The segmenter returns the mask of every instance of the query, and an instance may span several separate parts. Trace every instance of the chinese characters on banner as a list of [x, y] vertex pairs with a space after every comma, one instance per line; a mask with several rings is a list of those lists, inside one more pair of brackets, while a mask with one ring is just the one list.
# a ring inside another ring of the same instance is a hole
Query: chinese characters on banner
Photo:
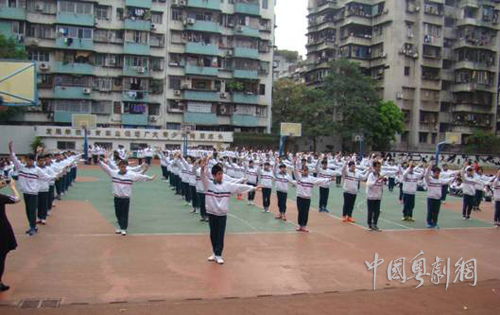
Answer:
[[[390, 281], [397, 281], [404, 283], [408, 280], [414, 279], [419, 282], [416, 288], [418, 288], [424, 284], [425, 277], [429, 277], [431, 283], [436, 284], [446, 281], [446, 290], [448, 287], [451, 279], [453, 279], [453, 283], [473, 280], [471, 286], [475, 286], [477, 282], [477, 263], [476, 259], [470, 259], [466, 261], [461, 258], [453, 265], [455, 269], [451, 270], [451, 263], [450, 258], [445, 259], [436, 256], [434, 262], [427, 269], [426, 260], [423, 256], [425, 252], [421, 251], [417, 255], [407, 262], [405, 257], [403, 257], [390, 261], [387, 266], [387, 279]], [[378, 267], [384, 263], [384, 259], [380, 258], [376, 252], [372, 262], [364, 261], [369, 271], [373, 271], [373, 289], [376, 290], [376, 277]], [[406, 268], [409, 267], [408, 273]]]

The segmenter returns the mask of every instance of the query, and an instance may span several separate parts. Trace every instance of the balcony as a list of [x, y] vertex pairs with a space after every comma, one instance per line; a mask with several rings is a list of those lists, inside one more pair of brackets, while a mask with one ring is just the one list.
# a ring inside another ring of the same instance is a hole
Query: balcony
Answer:
[[234, 50], [234, 57], [240, 58], [259, 59], [259, 54], [257, 49], [246, 48], [240, 47], [235, 47]]
[[148, 125], [148, 115], [144, 113], [145, 114], [122, 114], [121, 117], [121, 124], [124, 125], [137, 125], [144, 126]]
[[130, 90], [128, 91], [123, 91], [122, 94], [122, 101], [127, 102], [134, 102], [147, 103], [148, 101], [148, 91], [143, 90], [141, 91]]
[[234, 6], [234, 12], [237, 13], [245, 14], [250, 15], [260, 15], [260, 10], [259, 3], [235, 3]]
[[250, 115], [246, 115], [234, 114], [231, 118], [231, 124], [235, 126], [253, 127], [258, 125], [258, 121], [256, 116]]
[[357, 36], [351, 36], [345, 37], [341, 39], [341, 44], [343, 45], [347, 45], [351, 44], [352, 45], [367, 46], [371, 46], [372, 42], [371, 41], [371, 35], [361, 35]]
[[123, 69], [123, 74], [124, 76], [137, 77], [147, 77], [151, 76], [151, 73], [149, 68], [147, 67], [141, 67], [131, 66], [125, 65]]
[[218, 23], [210, 21], [206, 21], [196, 20], [193, 24], [187, 23], [186, 25], [186, 29], [194, 31], [209, 32], [216, 33], [220, 33], [220, 27]]
[[183, 117], [184, 123], [188, 123], [206, 125], [214, 125], [218, 124], [218, 122], [217, 117], [215, 113], [201, 113], [189, 112], [185, 112]]
[[216, 45], [210, 44], [205, 44], [192, 42], [188, 42], [186, 45], [186, 53], [205, 55], [219, 56], [221, 53], [219, 49]]
[[232, 92], [232, 99], [234, 103], [253, 104], [257, 104], [258, 102], [258, 98], [256, 94], [251, 93], [249, 94], [245, 92]]
[[220, 5], [221, 1], [219, 0], [188, 0], [187, 2], [187, 6], [190, 7], [204, 9], [216, 10], [220, 10]]
[[234, 78], [247, 79], [257, 79], [258, 77], [258, 71], [256, 70], [241, 70], [235, 69], [233, 75]]
[[64, 12], [57, 12], [56, 21], [57, 24], [75, 25], [82, 26], [86, 26], [93, 27], [95, 22], [94, 20], [94, 16], [89, 14], [79, 14]]
[[58, 73], [72, 74], [85, 75], [92, 75], [93, 71], [92, 70], [92, 65], [88, 64], [78, 63], [66, 63], [59, 61], [55, 63], [55, 72]]
[[490, 65], [488, 65], [485, 63], [470, 61], [462, 60], [464, 61], [457, 61], [455, 64], [455, 69], [463, 69], [480, 70], [489, 71], [493, 66], [494, 68], [494, 63]]
[[495, 89], [494, 88], [493, 86], [477, 83], [470, 82], [468, 83], [458, 83], [454, 85], [453, 90], [455, 92], [471, 92], [480, 91], [489, 92], [493, 93]]
[[460, 112], [475, 113], [479, 113], [490, 114], [492, 110], [493, 110], [491, 106], [486, 106], [471, 104], [455, 104], [453, 107], [453, 112]]
[[132, 30], [149, 31], [147, 32], [151, 31], [151, 21], [143, 20], [138, 20], [126, 19], [124, 24], [124, 28], [127, 30]]
[[53, 97], [55, 98], [66, 99], [87, 99], [87, 100], [91, 99], [91, 89], [86, 87], [82, 87], [62, 86], [56, 86], [54, 89]]
[[184, 90], [183, 93], [183, 98], [189, 100], [208, 102], [217, 102], [218, 100], [218, 93], [217, 91], [207, 90]]
[[134, 7], [151, 9], [152, 5], [152, 0], [125, 0], [125, 5], [128, 6]]
[[72, 123], [72, 117], [73, 113], [71, 112], [55, 110], [54, 112], [53, 121], [59, 123]]
[[92, 39], [88, 39], [70, 38], [58, 37], [60, 38], [56, 38], [56, 48], [64, 49], [81, 50], [93, 50], [93, 43]]
[[235, 29], [235, 35], [238, 35], [252, 37], [260, 37], [260, 33], [258, 29], [254, 29], [246, 26], [236, 26]]
[[185, 71], [186, 75], [193, 75], [212, 76], [218, 76], [218, 68], [212, 67], [206, 67], [193, 65], [187, 64], [185, 67]]
[[125, 42], [124, 45], [124, 53], [126, 54], [139, 55], [150, 55], [150, 48], [149, 44], [145, 44], [129, 42]]
[[26, 18], [26, 10], [22, 8], [14, 8], [2, 6], [0, 6], [0, 19], [19, 20], [25, 20]]

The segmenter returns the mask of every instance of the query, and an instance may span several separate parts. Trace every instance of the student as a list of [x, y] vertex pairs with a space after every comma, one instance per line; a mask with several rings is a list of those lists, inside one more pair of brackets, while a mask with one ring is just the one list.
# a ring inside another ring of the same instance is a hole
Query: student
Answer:
[[381, 163], [378, 161], [374, 161], [372, 166], [373, 170], [369, 175], [367, 181], [366, 189], [367, 199], [367, 221], [369, 230], [374, 231], [381, 232], [377, 225], [380, 212], [381, 201], [382, 197], [384, 184], [386, 177], [382, 176], [380, 172], [381, 168]]
[[[342, 175], [341, 172], [335, 171], [328, 168], [328, 161], [325, 156], [321, 156], [318, 160], [315, 167], [318, 179], [328, 179], [333, 180], [334, 176], [336, 178]], [[327, 208], [329, 193], [330, 181], [320, 185], [319, 188], [320, 195], [319, 202], [319, 212], [330, 212]], [[321, 163], [321, 168], [320, 166]]]
[[94, 145], [94, 146], [91, 152], [92, 156], [92, 160], [94, 165], [97, 165], [98, 163], [99, 154], [101, 149], [98, 145]]
[[[39, 186], [37, 202], [37, 214], [38, 220], [35, 222], [44, 225], [46, 224], [46, 220], [49, 207], [49, 196], [50, 182], [43, 179], [39, 179]], [[45, 157], [42, 156], [38, 156], [37, 161], [37, 167], [39, 168], [49, 176], [51, 177], [51, 181], [55, 176], [55, 175], [50, 168], [46, 167], [45, 162]]]
[[[278, 203], [279, 215], [274, 218], [279, 219], [285, 221], [287, 220], [286, 215], [287, 194], [289, 185], [287, 184], [291, 183], [296, 186], [296, 183], [288, 173], [287, 171], [287, 167], [284, 163], [280, 164], [279, 163], [278, 159], [275, 164], [274, 173], [277, 195]], [[279, 164], [279, 170], [277, 169]]]
[[356, 169], [356, 164], [353, 159], [343, 166], [341, 173], [343, 178], [343, 195], [344, 199], [343, 212], [341, 222], [347, 222], [354, 223], [355, 221], [352, 217], [353, 210], [358, 191], [359, 191], [359, 186], [361, 180], [366, 181], [368, 176], [367, 172], [362, 172]]
[[45, 162], [46, 167], [49, 169], [49, 175], [54, 176], [54, 177], [49, 183], [48, 205], [48, 209], [47, 216], [50, 216], [51, 212], [52, 209], [54, 205], [55, 189], [55, 178], [57, 178], [58, 171], [52, 162], [52, 155], [46, 155]]
[[199, 220], [202, 222], [209, 222], [208, 216], [206, 212], [206, 207], [205, 194], [203, 184], [201, 180], [201, 169], [199, 166], [201, 160], [197, 160], [194, 165], [196, 174], [196, 188], [198, 207], [199, 205], [201, 219]]
[[480, 206], [484, 196], [484, 189], [486, 184], [490, 179], [487, 177], [483, 175], [483, 169], [480, 165], [473, 176], [476, 178], [475, 189], [475, 194], [473, 211], [481, 211]]
[[[257, 186], [258, 182], [258, 179], [259, 169], [254, 166], [254, 162], [255, 161], [251, 160], [248, 163], [248, 167], [245, 168], [245, 175], [248, 181], [247, 180], [247, 185], [253, 186]], [[254, 204], [255, 192], [256, 191], [252, 190], [248, 192], [248, 205], [252, 205]]]
[[153, 181], [156, 177], [155, 175], [151, 176], [143, 175], [136, 172], [129, 171], [127, 170], [128, 162], [122, 159], [119, 163], [119, 170], [114, 170], [107, 165], [107, 160], [99, 162], [101, 167], [112, 179], [112, 189], [114, 200], [115, 214], [117, 218], [119, 228], [116, 230], [116, 234], [127, 235], [128, 221], [129, 216], [130, 198], [132, 191], [132, 186], [133, 182], [138, 182]]
[[23, 194], [25, 204], [25, 208], [29, 224], [29, 229], [25, 233], [31, 236], [37, 233], [38, 229], [36, 226], [36, 213], [38, 201], [39, 184], [39, 180], [50, 181], [52, 178], [35, 165], [35, 157], [33, 154], [29, 154], [26, 158], [26, 165], [21, 164], [15, 155], [12, 141], [9, 142], [9, 150], [11, 158], [19, 172], [19, 181], [20, 189]]
[[309, 176], [309, 168], [306, 164], [302, 163], [302, 167], [299, 173], [299, 167], [297, 159], [295, 157], [294, 162], [295, 167], [294, 169], [294, 173], [297, 183], [297, 196], [298, 222], [298, 226], [296, 230], [299, 232], [310, 232], [307, 228], [308, 217], [311, 200], [312, 192], [313, 187], [331, 182], [334, 178], [323, 178], [321, 179]]
[[402, 221], [416, 222], [413, 218], [413, 212], [415, 205], [415, 196], [417, 189], [417, 184], [425, 175], [421, 173], [418, 173], [414, 170], [415, 166], [411, 161], [408, 167], [404, 173], [402, 178], [403, 184], [403, 216]]
[[201, 163], [200, 177], [204, 188], [206, 199], [206, 209], [209, 218], [210, 236], [213, 253], [208, 259], [208, 261], [214, 261], [218, 264], [223, 264], [224, 262], [222, 255], [224, 244], [224, 236], [226, 227], [229, 199], [232, 194], [243, 193], [257, 190], [261, 188], [255, 186], [232, 183], [223, 180], [223, 169], [219, 164], [215, 164], [210, 171], [214, 180], [209, 180], [206, 169], [207, 163], [205, 158]]
[[500, 228], [500, 170], [499, 170], [496, 177], [495, 176], [493, 180], [494, 198], [495, 204], [494, 219], [494, 223], [497, 228]]
[[428, 188], [427, 193], [427, 228], [439, 228], [438, 222], [438, 218], [441, 204], [442, 190], [442, 185], [448, 185], [456, 178], [445, 178], [447, 179], [440, 178], [440, 173], [441, 171], [439, 167], [435, 166], [430, 162], [425, 174], [425, 179], [427, 183]]
[[160, 164], [162, 172], [162, 179], [163, 181], [167, 181], [169, 177], [168, 172], [168, 159], [160, 149], [157, 149], [156, 151], [160, 159]]
[[384, 172], [388, 174], [388, 190], [389, 192], [393, 192], [395, 185], [395, 181], [397, 174], [398, 169], [397, 166], [394, 165], [394, 160], [390, 159], [387, 164], [383, 167]]
[[467, 166], [462, 169], [461, 174], [462, 183], [463, 199], [463, 203], [462, 214], [464, 220], [470, 220], [471, 212], [475, 205], [476, 192], [475, 189], [477, 183], [482, 180], [475, 176], [473, 168], [471, 166]]
[[271, 196], [273, 184], [274, 177], [270, 167], [270, 163], [269, 162], [265, 162], [264, 164], [264, 168], [260, 170], [259, 174], [262, 190], [263, 208], [263, 212], [268, 213], [271, 201]]
[[144, 150], [144, 154], [146, 162], [146, 164], [151, 165], [151, 163], [153, 156], [153, 152], [150, 146], [147, 146]]
[[8, 185], [10, 188], [14, 196], [8, 196], [0, 193], [0, 263], [0, 292], [7, 291], [9, 288], [9, 286], [5, 285], [2, 280], [5, 268], [5, 264], [6, 258], [9, 252], [16, 249], [17, 245], [16, 239], [13, 230], [9, 221], [6, 215], [5, 208], [5, 204], [14, 204], [20, 202], [20, 197], [15, 185], [15, 181], [11, 179], [9, 185], [4, 177], [0, 177], [0, 190]]
[[[446, 179], [454, 177], [460, 171], [453, 171], [448, 169], [448, 165], [443, 163], [442, 168], [440, 175], [441, 178]], [[442, 194], [442, 201], [445, 202], [448, 194], [449, 192], [449, 185], [443, 185], [442, 188], [443, 189]]]

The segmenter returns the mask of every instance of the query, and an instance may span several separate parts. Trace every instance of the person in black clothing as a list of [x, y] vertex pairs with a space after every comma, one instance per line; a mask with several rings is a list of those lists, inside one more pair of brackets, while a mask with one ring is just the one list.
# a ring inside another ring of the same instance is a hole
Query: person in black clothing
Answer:
[[9, 185], [14, 195], [15, 196], [8, 196], [0, 193], [0, 262], [0, 292], [8, 290], [9, 286], [5, 285], [2, 280], [3, 273], [4, 273], [6, 257], [8, 253], [12, 250], [16, 249], [17, 245], [16, 239], [11, 226], [6, 215], [5, 208], [5, 204], [12, 204], [20, 202], [20, 197], [18, 192], [16, 189], [14, 180], [11, 180], [9, 184], [3, 177], [0, 180], [0, 189], [5, 187]]

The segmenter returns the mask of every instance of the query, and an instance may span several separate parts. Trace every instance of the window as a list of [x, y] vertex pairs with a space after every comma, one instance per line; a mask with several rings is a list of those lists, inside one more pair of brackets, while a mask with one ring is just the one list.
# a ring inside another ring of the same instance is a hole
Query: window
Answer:
[[168, 130], [180, 130], [181, 128], [181, 124], [179, 123], [167, 123], [166, 128]]
[[172, 15], [171, 13], [172, 20], [179, 21], [182, 19], [182, 11], [178, 9], [172, 9]]
[[59, 4], [59, 11], [62, 12], [81, 14], [90, 15], [92, 10], [92, 3], [82, 2], [81, 2], [60, 1]]
[[409, 76], [410, 74], [410, 67], [404, 67], [404, 74], [405, 76]]
[[120, 114], [122, 113], [122, 109], [121, 102], [117, 101], [116, 101], [114, 102], [113, 103], [113, 113], [116, 114]]
[[92, 114], [111, 114], [112, 106], [112, 102], [110, 101], [100, 101], [92, 103], [91, 110]]
[[270, 1], [266, 0], [262, 0], [262, 8], [264, 9], [268, 9], [269, 4], [267, 3]]
[[256, 113], [257, 117], [262, 118], [267, 118], [267, 114], [268, 110], [266, 106], [258, 106], [256, 109]]
[[74, 141], [58, 141], [57, 144], [57, 149], [62, 150], [75, 150], [76, 146]]
[[266, 88], [265, 84], [260, 84], [259, 87], [259, 95], [265, 95], [265, 92]]
[[163, 20], [163, 18], [162, 13], [157, 12], [153, 12], [151, 16], [151, 20], [153, 24], [162, 24]]
[[116, 11], [116, 16], [118, 20], [123, 20], [124, 18], [124, 12], [123, 8], [117, 8]]
[[195, 102], [188, 102], [187, 109], [188, 112], [203, 113], [211, 113], [212, 111], [212, 105], [211, 103]]
[[156, 116], [160, 115], [160, 104], [149, 104], [148, 109], [149, 115], [152, 116]]
[[426, 132], [419, 132], [419, 143], [427, 143], [428, 135], [428, 133]]
[[176, 90], [180, 90], [181, 86], [181, 77], [171, 77], [173, 76], [169, 77], [169, 88], [172, 89]]
[[431, 140], [432, 144], [436, 144], [437, 139], [437, 135], [436, 133], [432, 133], [431, 138]]
[[34, 61], [45, 62], [49, 62], [50, 60], [48, 51], [36, 50], [29, 50], [28, 53], [28, 59]]
[[77, 27], [69, 26], [60, 26], [58, 30], [59, 33], [68, 38], [90, 39], [92, 39], [92, 29], [88, 28]]
[[100, 20], [107, 20], [110, 18], [108, 17], [109, 7], [107, 6], [100, 6], [100, 5], [96, 7], [96, 18]]

